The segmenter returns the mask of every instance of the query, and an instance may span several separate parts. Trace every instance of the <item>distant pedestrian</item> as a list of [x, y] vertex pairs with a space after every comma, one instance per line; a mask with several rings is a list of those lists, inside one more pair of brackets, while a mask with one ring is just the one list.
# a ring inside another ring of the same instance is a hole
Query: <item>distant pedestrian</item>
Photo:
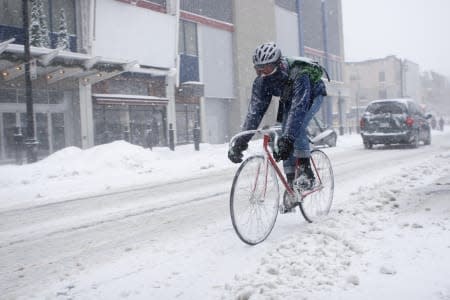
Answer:
[[158, 145], [159, 143], [159, 126], [156, 120], [154, 119], [153, 118], [152, 122], [147, 124], [147, 128], [145, 133], [146, 145], [151, 151], [153, 147]]
[[439, 120], [439, 128], [442, 132], [444, 129], [444, 120], [442, 116], [441, 116]]
[[431, 126], [433, 130], [435, 130], [437, 125], [437, 122], [435, 117], [432, 117], [431, 122]]
[[151, 151], [153, 147], [153, 132], [152, 128], [150, 124], [147, 124], [147, 128], [145, 134], [145, 138], [146, 142], [145, 142], [147, 149], [148, 147]]

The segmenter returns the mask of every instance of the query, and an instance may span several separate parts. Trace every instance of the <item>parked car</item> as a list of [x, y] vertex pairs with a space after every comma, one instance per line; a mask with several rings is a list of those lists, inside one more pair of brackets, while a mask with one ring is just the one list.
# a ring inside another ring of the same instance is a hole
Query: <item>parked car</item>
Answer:
[[370, 149], [376, 144], [383, 144], [387, 145], [394, 144], [409, 144], [416, 149], [421, 141], [427, 146], [431, 143], [431, 132], [428, 120], [432, 115], [425, 116], [417, 104], [411, 99], [385, 99], [383, 100], [375, 100], [369, 103], [363, 116], [360, 121], [361, 134], [365, 148]]

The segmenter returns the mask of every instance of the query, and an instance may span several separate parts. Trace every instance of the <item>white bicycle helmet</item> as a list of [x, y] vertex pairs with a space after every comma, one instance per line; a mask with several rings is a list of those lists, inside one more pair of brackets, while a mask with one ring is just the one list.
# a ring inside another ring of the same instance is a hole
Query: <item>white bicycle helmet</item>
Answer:
[[253, 63], [255, 66], [258, 65], [262, 65], [277, 62], [281, 56], [281, 50], [277, 47], [275, 43], [271, 42], [268, 43], [265, 43], [256, 48], [253, 57]]

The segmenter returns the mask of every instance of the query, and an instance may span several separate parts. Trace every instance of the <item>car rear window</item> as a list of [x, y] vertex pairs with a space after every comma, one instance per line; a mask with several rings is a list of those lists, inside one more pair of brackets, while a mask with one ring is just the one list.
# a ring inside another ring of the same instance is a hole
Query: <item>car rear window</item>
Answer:
[[406, 107], [403, 103], [391, 102], [381, 102], [377, 103], [373, 103], [371, 104], [367, 107], [367, 112], [374, 114], [381, 114], [388, 113], [397, 114], [401, 114], [406, 112]]

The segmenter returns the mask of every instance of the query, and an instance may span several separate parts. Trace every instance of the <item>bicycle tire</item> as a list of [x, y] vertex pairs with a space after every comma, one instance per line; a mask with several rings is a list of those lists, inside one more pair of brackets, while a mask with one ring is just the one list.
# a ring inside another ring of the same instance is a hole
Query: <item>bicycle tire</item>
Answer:
[[300, 202], [300, 209], [303, 216], [307, 221], [311, 223], [316, 219], [328, 214], [331, 208], [334, 190], [334, 177], [331, 163], [327, 155], [322, 150], [313, 150], [311, 153], [311, 160], [315, 165], [315, 170], [316, 180], [320, 180], [321, 188], [318, 190], [304, 197]]
[[274, 169], [264, 157], [259, 155], [255, 155], [248, 158], [241, 164], [234, 177], [230, 195], [230, 213], [233, 226], [236, 233], [243, 242], [250, 245], [255, 245], [265, 240], [271, 232], [275, 224], [279, 208], [279, 189], [277, 176]]

